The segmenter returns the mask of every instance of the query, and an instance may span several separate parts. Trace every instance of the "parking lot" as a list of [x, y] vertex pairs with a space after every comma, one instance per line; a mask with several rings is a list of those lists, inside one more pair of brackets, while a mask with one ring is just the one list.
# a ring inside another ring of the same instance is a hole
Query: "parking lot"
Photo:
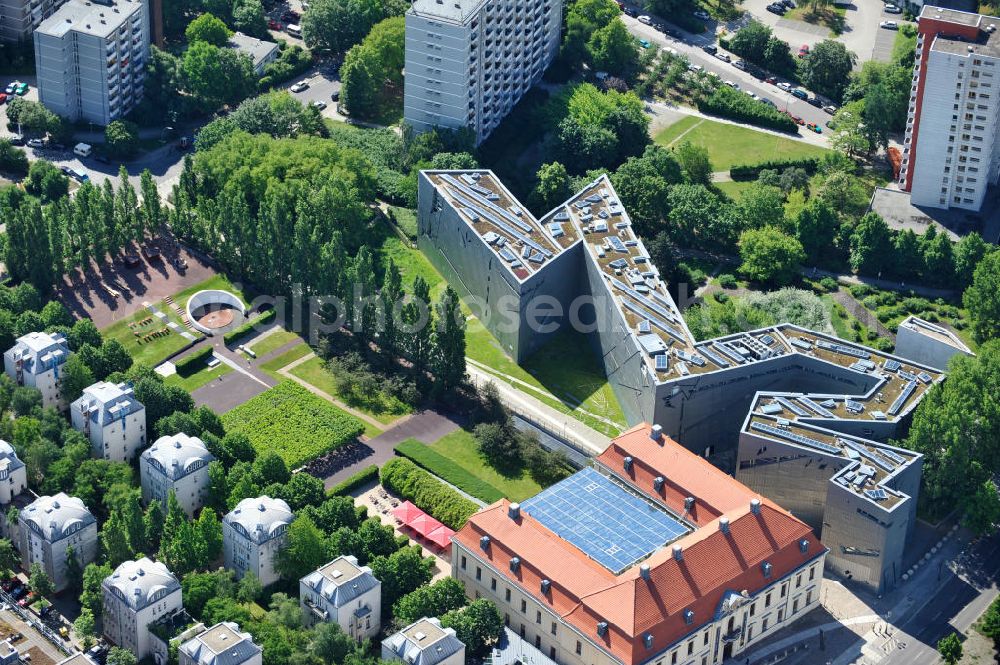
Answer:
[[12, 644], [24, 661], [30, 661], [34, 665], [53, 665], [63, 659], [66, 655], [34, 627], [4, 605], [4, 609], [0, 609], [0, 640], [4, 640], [21, 635], [21, 639], [13, 639]]

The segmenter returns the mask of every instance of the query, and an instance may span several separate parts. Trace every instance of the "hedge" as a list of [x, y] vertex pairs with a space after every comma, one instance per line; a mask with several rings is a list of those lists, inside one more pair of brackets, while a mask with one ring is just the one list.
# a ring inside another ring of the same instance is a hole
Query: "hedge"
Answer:
[[247, 435], [254, 449], [259, 453], [274, 451], [280, 455], [290, 469], [296, 469], [304, 464], [357, 438], [365, 430], [361, 422], [293, 381], [284, 381], [224, 414], [222, 418], [226, 431], [237, 431]]
[[339, 483], [326, 492], [328, 497], [346, 495], [369, 482], [378, 479], [379, 469], [377, 465], [372, 464]]
[[791, 118], [762, 102], [753, 99], [744, 93], [723, 85], [716, 89], [714, 93], [706, 98], [701, 99], [698, 103], [699, 111], [767, 128], [790, 133], [797, 133], [799, 127]]
[[189, 355], [175, 363], [175, 367], [178, 374], [183, 377], [187, 377], [201, 370], [213, 352], [211, 345], [206, 345], [204, 348]]
[[224, 334], [223, 340], [226, 345], [230, 345], [249, 333], [254, 330], [257, 326], [269, 323], [276, 318], [276, 310], [270, 309], [264, 313], [248, 321], [236, 328]]
[[395, 450], [398, 454], [408, 458], [419, 466], [436, 475], [467, 493], [488, 503], [492, 503], [503, 497], [503, 493], [494, 486], [475, 476], [467, 470], [431, 448], [414, 439], [408, 439], [395, 446]]
[[460, 529], [471, 515], [478, 511], [478, 506], [445, 484], [438, 480], [406, 458], [397, 457], [384, 464], [380, 471], [380, 478], [383, 486], [398, 495], [410, 501], [447, 526], [455, 530]]
[[736, 165], [730, 168], [730, 175], [733, 180], [755, 180], [763, 170], [770, 170], [783, 171], [789, 168], [801, 168], [811, 175], [815, 173], [818, 167], [818, 158], [801, 158], [797, 159], [774, 160], [748, 165]]

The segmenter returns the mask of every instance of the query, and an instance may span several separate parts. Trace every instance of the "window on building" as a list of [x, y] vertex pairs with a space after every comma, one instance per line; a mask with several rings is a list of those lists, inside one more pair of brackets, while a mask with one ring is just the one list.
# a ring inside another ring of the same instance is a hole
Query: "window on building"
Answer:
[[811, 598], [812, 594], [812, 590], [808, 590], [806, 596], [806, 602], [805, 600], [806, 605], [807, 605], [811, 604], [812, 600]]
[[786, 596], [787, 587], [787, 583], [783, 583], [781, 587], [780, 592], [780, 597], [783, 598]]
[[769, 591], [765, 596], [765, 607], [770, 607], [771, 603], [771, 594]]
[[794, 614], [798, 612], [799, 602], [798, 598], [793, 601], [793, 606], [792, 613]]
[[511, 592], [510, 588], [506, 588], [505, 591], [505, 601], [509, 603], [511, 599]]
[[778, 611], [777, 618], [777, 622], [780, 623], [782, 622], [784, 617], [784, 613], [783, 609], [779, 609]]
[[496, 578], [491, 578], [491, 591], [496, 591], [497, 589], [497, 582]]
[[689, 656], [693, 654], [694, 645], [694, 641], [692, 640], [688, 642], [687, 647], [687, 655]]
[[765, 617], [762, 622], [762, 632], [765, 632], [767, 629], [769, 620]]
[[521, 602], [521, 611], [522, 613], [526, 613], [527, 605], [526, 600], [522, 599]]
[[541, 647], [541, 639], [540, 635], [536, 635], [535, 637], [535, 641], [534, 641], [536, 649], [540, 649]]
[[542, 616], [541, 612], [540, 611], [536, 611], [536, 623], [541, 624]]
[[481, 581], [482, 577], [482, 572], [481, 567], [477, 566], [476, 571], [475, 577], [477, 581]]
[[582, 655], [582, 644], [580, 641], [576, 641], [575, 650], [576, 655]]
[[676, 651], [672, 653], [671, 658], [671, 665], [677, 665], [677, 660], [678, 654]]
[[755, 609], [756, 607], [754, 602], [750, 607], [749, 612], [749, 616], [752, 617], [755, 615]]
[[556, 635], [557, 633], [557, 624], [556, 622], [552, 622], [550, 631], [552, 635]]
[[467, 559], [465, 555], [461, 556], [460, 565], [461, 569], [465, 570], [467, 567]]
[[549, 658], [554, 661], [556, 657], [556, 650], [555, 646], [550, 646], [549, 651]]

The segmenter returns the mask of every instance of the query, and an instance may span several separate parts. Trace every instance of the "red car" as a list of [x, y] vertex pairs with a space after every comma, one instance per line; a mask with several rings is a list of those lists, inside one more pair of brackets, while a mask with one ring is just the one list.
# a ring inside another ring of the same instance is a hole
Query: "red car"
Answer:
[[283, 25], [279, 22], [273, 19], [268, 19], [268, 27], [270, 30], [279, 31], [283, 30]]
[[19, 606], [23, 608], [28, 606], [30, 604], [36, 599], [36, 595], [34, 592], [30, 592], [23, 598], [18, 602]]
[[4, 104], [7, 100], [7, 96], [4, 92], [0, 92], [0, 104]]
[[810, 51], [810, 47], [807, 44], [803, 44], [800, 48], [798, 52], [798, 57], [802, 58], [808, 55]]
[[765, 79], [765, 82], [773, 85], [777, 83], [777, 77], [773, 76], [770, 76]]

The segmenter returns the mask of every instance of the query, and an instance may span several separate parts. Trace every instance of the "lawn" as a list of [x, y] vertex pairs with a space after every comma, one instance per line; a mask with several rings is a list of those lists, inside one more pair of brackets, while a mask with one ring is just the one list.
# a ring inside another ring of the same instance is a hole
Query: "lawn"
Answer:
[[731, 181], [714, 182], [714, 186], [722, 192], [726, 196], [732, 200], [737, 201], [742, 197], [743, 193], [753, 185], [755, 181]]
[[[844, 31], [846, 16], [846, 7], [825, 6], [827, 7], [817, 8], [809, 6], [804, 2], [797, 7], [790, 10], [784, 14], [783, 19], [796, 20], [815, 25], [821, 25], [831, 30], [831, 36], [839, 35]], [[798, 45], [792, 43], [793, 54], [797, 52]]]
[[345, 396], [338, 391], [336, 377], [325, 367], [323, 359], [314, 357], [298, 365], [290, 371], [292, 375], [315, 387], [384, 424], [388, 425], [400, 417], [413, 411], [409, 406], [392, 397], [380, 392], [370, 396], [362, 403], [355, 399], [350, 395]]
[[393, 235], [384, 238], [379, 251], [384, 259], [392, 259], [400, 271], [404, 286], [408, 293], [415, 277], [420, 276], [428, 283], [432, 300], [436, 299], [446, 288], [445, 281], [430, 262], [419, 249], [412, 248], [397, 236]]
[[418, 227], [416, 213], [413, 209], [397, 206], [390, 206], [390, 210], [395, 220], [396, 226], [406, 235], [412, 239], [416, 238], [418, 231]]
[[683, 141], [689, 141], [693, 144], [707, 149], [714, 171], [728, 171], [734, 165], [752, 164], [781, 159], [798, 159], [823, 156], [828, 150], [804, 142], [735, 125], [713, 121], [694, 116], [688, 116], [661, 130], [655, 137], [656, 143], [669, 147]]
[[250, 349], [260, 357], [272, 352], [296, 340], [301, 340], [300, 336], [294, 332], [280, 329], [276, 331], [257, 338], [257, 340], [248, 345]]
[[165, 378], [164, 383], [170, 386], [178, 386], [190, 393], [212, 381], [234, 371], [229, 365], [221, 362], [211, 369], [203, 361], [194, 372], [186, 376], [182, 376], [176, 373]]
[[311, 348], [303, 342], [303, 343], [270, 360], [259, 365], [259, 369], [280, 380], [282, 378], [276, 371], [307, 355], [311, 352]]
[[[514, 475], [503, 475], [488, 464], [479, 452], [477, 442], [471, 432], [459, 429], [429, 446], [412, 439], [399, 444], [400, 452], [443, 479], [485, 502], [491, 503], [502, 496], [512, 501], [521, 501], [536, 494], [543, 489], [526, 471], [519, 471]], [[431, 452], [421, 454], [424, 449]]]
[[245, 434], [258, 452], [275, 451], [282, 457], [290, 469], [294, 469], [360, 436], [364, 430], [362, 422], [292, 381], [284, 381], [223, 415], [222, 420], [227, 432], [236, 431]]

